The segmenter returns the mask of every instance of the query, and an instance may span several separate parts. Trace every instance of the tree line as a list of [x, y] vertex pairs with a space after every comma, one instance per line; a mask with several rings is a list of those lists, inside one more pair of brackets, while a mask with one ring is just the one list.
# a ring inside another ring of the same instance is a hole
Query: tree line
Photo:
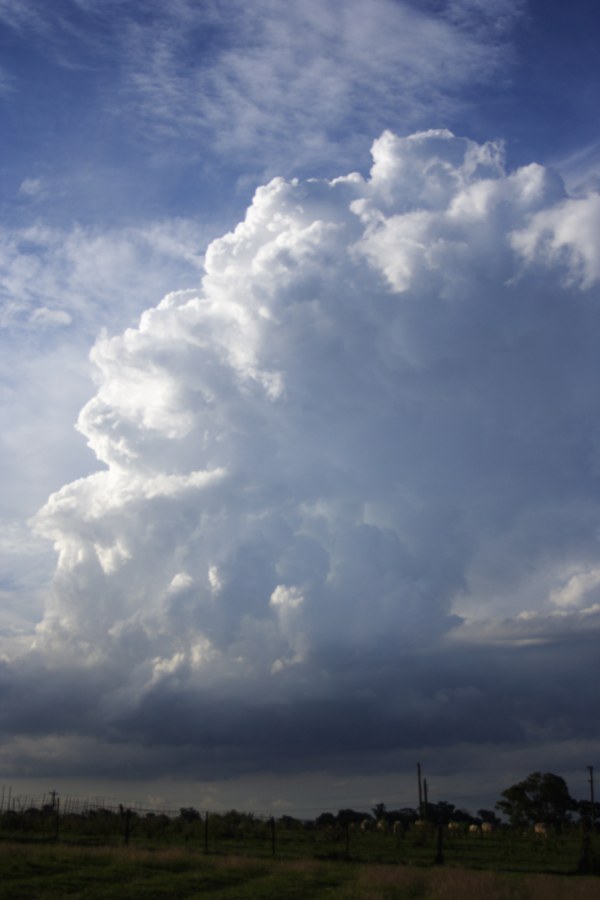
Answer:
[[[590, 800], [578, 800], [572, 797], [565, 781], [562, 777], [553, 773], [534, 772], [521, 781], [504, 790], [493, 809], [479, 809], [475, 815], [444, 800], [434, 803], [424, 801], [419, 809], [407, 807], [390, 811], [382, 802], [372, 808], [367, 818], [390, 825], [397, 822], [408, 828], [419, 820], [438, 825], [447, 825], [451, 822], [468, 825], [488, 823], [495, 827], [505, 824], [514, 828], [531, 828], [537, 823], [543, 823], [560, 833], [577, 821], [583, 824], [585, 830], [590, 830], [600, 819], [600, 803]], [[351, 809], [342, 809], [336, 814], [323, 812], [316, 820], [316, 825], [338, 825], [344, 827], [364, 821], [366, 813]]]
[[[572, 798], [564, 778], [553, 773], [534, 772], [521, 781], [504, 790], [493, 809], [479, 809], [476, 815], [445, 800], [433, 803], [426, 800], [418, 808], [408, 807], [388, 809], [384, 803], [378, 803], [368, 812], [351, 808], [340, 809], [337, 813], [323, 812], [313, 820], [301, 819], [288, 815], [280, 815], [277, 824], [286, 829], [335, 827], [345, 829], [362, 825], [365, 821], [390, 827], [397, 823], [405, 831], [419, 821], [445, 826], [452, 822], [467, 826], [487, 823], [495, 827], [506, 826], [521, 829], [533, 827], [537, 823], [542, 823], [560, 833], [577, 822], [590, 832], [600, 820], [600, 803]], [[142, 816], [134, 810], [99, 808], [91, 808], [83, 815], [68, 816], [66, 805], [61, 809], [57, 792], [51, 792], [52, 802], [39, 808], [23, 807], [20, 815], [9, 807], [0, 818], [4, 826], [23, 815], [32, 822], [38, 817], [46, 817], [96, 820], [107, 823], [114, 817], [140, 820]], [[250, 813], [231, 810], [223, 813], [210, 812], [211, 828], [228, 833], [255, 829], [267, 820]], [[169, 824], [184, 826], [198, 824], [209, 815], [191, 807], [181, 807], [178, 815], [146, 811], [143, 817], [148, 824], [160, 830]]]

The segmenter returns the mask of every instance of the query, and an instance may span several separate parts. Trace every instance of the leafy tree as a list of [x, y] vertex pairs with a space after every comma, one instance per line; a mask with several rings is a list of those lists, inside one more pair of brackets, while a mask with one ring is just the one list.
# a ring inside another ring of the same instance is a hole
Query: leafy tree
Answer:
[[378, 803], [372, 809], [372, 814], [375, 819], [379, 821], [386, 818], [386, 805], [383, 803]]
[[480, 809], [476, 812], [479, 818], [483, 822], [488, 823], [494, 826], [501, 824], [501, 820], [499, 818], [494, 812], [493, 810], [484, 809]]
[[477, 820], [471, 813], [471, 812], [464, 808], [455, 809], [452, 816], [452, 821], [465, 824], [476, 824]]
[[600, 802], [595, 801], [592, 808], [591, 800], [580, 800], [577, 805], [578, 810], [582, 820], [586, 823], [588, 827], [591, 826], [592, 820], [595, 824], [600, 818]]
[[337, 814], [337, 821], [342, 827], [346, 827], [354, 823], [359, 823], [363, 821], [365, 817], [365, 813], [348, 808], [344, 809], [340, 809]]
[[180, 808], [180, 818], [187, 822], [198, 821], [201, 817], [199, 811], [192, 807], [188, 807], [184, 808]]
[[434, 823], [442, 825], [446, 825], [455, 818], [455, 812], [456, 808], [453, 804], [446, 801], [440, 801], [434, 804], [430, 803], [427, 804], [426, 813], [427, 820]]
[[334, 814], [330, 812], [323, 812], [316, 818], [315, 823], [318, 828], [334, 828], [337, 822], [336, 818]]
[[519, 827], [530, 826], [537, 822], [543, 822], [560, 830], [570, 821], [570, 812], [577, 808], [577, 803], [570, 795], [566, 783], [563, 778], [552, 773], [544, 773], [534, 772], [525, 779], [502, 792], [502, 799], [496, 803], [496, 809], [506, 815], [511, 825]]
[[409, 826], [419, 819], [419, 813], [414, 808], [402, 808], [400, 809], [386, 812], [386, 815], [389, 822], [400, 822], [405, 827]]
[[303, 822], [299, 819], [286, 814], [283, 814], [278, 820], [278, 824], [283, 828], [289, 830], [299, 830], [303, 828]]

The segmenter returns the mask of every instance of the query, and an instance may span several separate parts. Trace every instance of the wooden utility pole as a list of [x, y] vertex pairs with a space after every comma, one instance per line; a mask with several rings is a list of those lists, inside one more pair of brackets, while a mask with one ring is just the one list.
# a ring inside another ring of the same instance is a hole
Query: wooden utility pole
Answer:
[[594, 831], [595, 821], [595, 805], [594, 786], [593, 767], [588, 765], [590, 791], [591, 809], [589, 818], [584, 823], [582, 837], [582, 853], [577, 868], [578, 874], [589, 874], [592, 869], [592, 855], [591, 838]]
[[421, 772], [421, 767], [420, 763], [417, 763], [418, 786], [419, 818], [422, 819], [423, 817], [423, 794]]
[[426, 777], [423, 780], [423, 787], [424, 809], [424, 813], [423, 818], [427, 820], [428, 812], [428, 787]]

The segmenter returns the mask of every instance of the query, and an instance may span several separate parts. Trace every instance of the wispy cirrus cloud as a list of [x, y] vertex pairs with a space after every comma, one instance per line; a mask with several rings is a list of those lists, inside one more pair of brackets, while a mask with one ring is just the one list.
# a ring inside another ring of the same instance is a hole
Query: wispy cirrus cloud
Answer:
[[8, 96], [14, 89], [14, 78], [2, 67], [0, 67], [0, 96]]
[[36, 43], [38, 54], [51, 57], [62, 66], [91, 68], [110, 63], [110, 77], [105, 67], [94, 102], [101, 117], [125, 123], [129, 136], [161, 156], [168, 141], [171, 153], [190, 154], [196, 144], [196, 159], [214, 164], [214, 157], [247, 169], [251, 154], [254, 169], [297, 168], [346, 163], [373, 133], [390, 126], [407, 130], [424, 123], [435, 124], [462, 107], [472, 84], [482, 85], [508, 70], [511, 64], [510, 29], [523, 10], [521, 0], [501, 0], [486, 8], [473, 0], [430, 5], [374, 0], [367, 6], [356, 0], [331, 5], [308, 0], [285, 3], [260, 0], [250, 5], [239, 0], [196, 2], [182, 0], [165, 6], [153, 0], [143, 6], [62, 0], [62, 15], [50, 14], [46, 5], [34, 0], [15, 5], [5, 2], [0, 19], [20, 33], [44, 34]]
[[400, 123], [410, 128], [427, 113], [430, 122], [460, 105], [459, 92], [476, 80], [482, 84], [508, 64], [511, 53], [506, 39], [509, 26], [522, 5], [507, 0], [479, 17], [477, 29], [463, 2], [427, 13], [409, 4], [377, 0], [368, 6], [352, 0], [334, 7], [307, 0], [282, 6], [271, 1], [248, 5], [234, 1], [225, 7], [206, 3], [201, 10], [182, 0], [175, 15], [159, 15], [154, 22], [133, 23], [125, 36], [126, 53], [123, 85], [135, 115], [141, 115], [149, 128], [186, 137], [210, 138], [220, 152], [236, 155], [260, 146], [262, 161], [267, 165], [278, 157], [296, 166], [330, 158], [340, 152], [339, 137], [352, 131], [355, 140], [386, 125]]
[[[106, 229], [76, 225], [70, 228], [50, 226], [41, 221], [26, 227], [0, 229], [0, 328], [14, 329], [35, 327], [36, 323], [48, 324], [53, 316], [57, 325], [77, 320], [79, 339], [95, 335], [101, 327], [119, 328], [136, 317], [147, 303], [148, 291], [154, 291], [157, 299], [170, 287], [189, 287], [199, 280], [207, 231], [190, 220], [178, 219], [159, 222], [148, 222], [141, 226]], [[37, 192], [38, 180], [27, 180], [25, 193]]]

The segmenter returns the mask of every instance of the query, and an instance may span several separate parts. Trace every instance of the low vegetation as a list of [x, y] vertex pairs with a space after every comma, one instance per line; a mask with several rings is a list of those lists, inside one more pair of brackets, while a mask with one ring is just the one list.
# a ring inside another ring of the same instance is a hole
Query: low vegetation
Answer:
[[10, 793], [5, 811], [0, 803], [0, 898], [121, 898], [150, 900], [205, 897], [248, 898], [419, 898], [437, 900], [468, 897], [504, 900], [585, 900], [600, 896], [600, 835], [597, 830], [598, 803], [572, 800], [562, 779], [549, 773], [535, 773], [505, 791], [496, 807], [505, 817], [501, 820], [493, 810], [480, 809], [475, 817], [445, 801], [389, 811], [381, 802], [368, 813], [351, 809], [322, 813], [313, 820], [301, 820], [285, 814], [276, 819], [235, 811], [208, 814], [187, 806], [171, 813], [90, 804], [50, 794], [50, 803], [19, 802]]
[[41, 845], [0, 843], [0, 896], [5, 900], [66, 900], [190, 900], [197, 898], [298, 900], [309, 898], [329, 900], [462, 900], [466, 897], [490, 900], [596, 900], [599, 886], [597, 878], [487, 872], [448, 867], [419, 867], [310, 860], [259, 860], [228, 856], [208, 857], [195, 850], [180, 848], [149, 850], [128, 847], [112, 848], [86, 848], [64, 845]]

